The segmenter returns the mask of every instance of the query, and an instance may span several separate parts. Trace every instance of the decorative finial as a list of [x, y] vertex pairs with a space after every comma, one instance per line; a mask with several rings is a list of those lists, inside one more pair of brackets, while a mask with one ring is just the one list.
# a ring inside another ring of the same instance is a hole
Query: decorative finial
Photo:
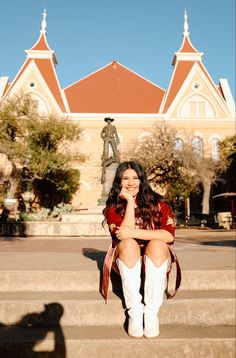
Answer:
[[47, 12], [46, 14], [46, 10], [44, 7], [43, 17], [41, 25], [41, 29], [40, 33], [42, 34], [46, 34], [46, 26], [47, 28], [46, 20]]
[[189, 28], [187, 20], [187, 13], [185, 9], [184, 18], [184, 30], [183, 35], [185, 36], [189, 36], [189, 30], [188, 32]]

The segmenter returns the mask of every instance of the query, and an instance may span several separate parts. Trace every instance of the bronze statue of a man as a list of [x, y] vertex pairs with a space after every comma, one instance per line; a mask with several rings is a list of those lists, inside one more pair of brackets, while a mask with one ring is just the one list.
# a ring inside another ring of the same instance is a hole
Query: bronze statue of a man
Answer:
[[[117, 132], [116, 127], [111, 123], [115, 120], [114, 119], [109, 117], [107, 117], [103, 120], [108, 124], [102, 129], [101, 136], [103, 140], [103, 149], [102, 164], [103, 168], [102, 181], [103, 184], [105, 181], [105, 175], [106, 167], [110, 165], [112, 163], [119, 163], [120, 161], [120, 157], [119, 152], [117, 148], [117, 146], [120, 142]], [[109, 146], [111, 147], [113, 154], [112, 156], [109, 156]]]
[[119, 163], [120, 162], [120, 158], [117, 146], [120, 143], [116, 128], [115, 126], [111, 124], [114, 120], [113, 118], [108, 117], [103, 120], [108, 124], [102, 129], [101, 136], [102, 137], [104, 142], [103, 151], [103, 161], [107, 162], [106, 161], [111, 158], [109, 158], [109, 145], [110, 145], [112, 149], [115, 162]]

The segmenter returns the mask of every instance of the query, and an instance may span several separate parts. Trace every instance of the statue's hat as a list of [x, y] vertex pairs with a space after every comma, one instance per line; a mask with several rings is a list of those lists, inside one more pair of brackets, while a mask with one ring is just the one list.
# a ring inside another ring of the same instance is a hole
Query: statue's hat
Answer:
[[114, 120], [114, 119], [110, 117], [107, 117], [103, 120], [106, 122], [110, 121], [113, 122]]

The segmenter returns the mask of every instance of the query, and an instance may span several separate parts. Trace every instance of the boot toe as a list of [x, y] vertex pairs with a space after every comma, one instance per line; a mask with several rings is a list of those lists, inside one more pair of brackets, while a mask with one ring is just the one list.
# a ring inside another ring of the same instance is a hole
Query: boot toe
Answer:
[[146, 315], [144, 319], [144, 325], [145, 323], [144, 330], [144, 336], [147, 338], [154, 338], [158, 336], [159, 334], [159, 323], [158, 316], [148, 316]]
[[138, 338], [144, 337], [143, 336], [143, 313], [142, 311], [135, 314], [134, 313], [132, 310], [132, 316], [129, 317], [128, 330], [128, 334], [133, 337]]

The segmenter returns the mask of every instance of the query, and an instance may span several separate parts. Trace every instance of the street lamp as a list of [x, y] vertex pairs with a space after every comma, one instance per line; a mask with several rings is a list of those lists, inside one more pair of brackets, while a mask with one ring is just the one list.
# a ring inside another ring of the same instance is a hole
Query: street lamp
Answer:
[[22, 174], [23, 179], [22, 180], [22, 191], [21, 195], [25, 205], [26, 210], [27, 214], [30, 210], [31, 204], [33, 200], [34, 196], [34, 194], [32, 186], [32, 181], [29, 176], [29, 171], [27, 167], [23, 167]]

